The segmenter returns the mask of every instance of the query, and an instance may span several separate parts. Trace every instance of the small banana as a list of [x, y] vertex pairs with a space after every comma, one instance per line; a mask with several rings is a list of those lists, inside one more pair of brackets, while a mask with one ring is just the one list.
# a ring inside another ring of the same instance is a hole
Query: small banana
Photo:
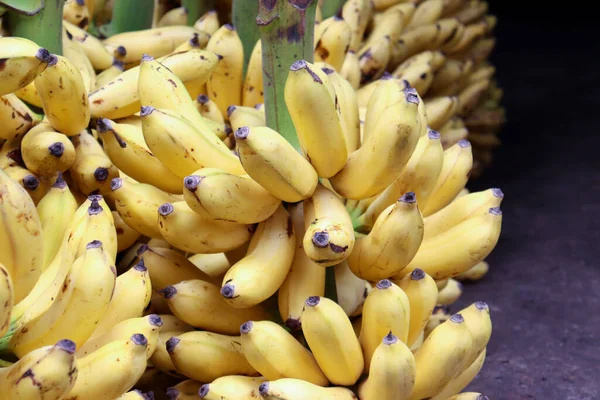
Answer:
[[443, 289], [439, 290], [438, 299], [436, 305], [444, 305], [448, 306], [454, 303], [459, 299], [463, 292], [463, 285], [457, 280], [449, 278], [447, 283]]
[[196, 99], [194, 103], [198, 111], [203, 118], [209, 119], [220, 124], [225, 124], [224, 116], [221, 112], [216, 104], [205, 94], [200, 94]]
[[344, 3], [342, 10], [342, 18], [350, 25], [352, 34], [350, 43], [348, 47], [350, 51], [358, 51], [373, 12], [373, 3], [367, 0], [349, 0]]
[[262, 44], [259, 38], [253, 49], [248, 64], [247, 70], [242, 89], [242, 105], [248, 107], [253, 107], [264, 102], [263, 74], [262, 61]]
[[441, 97], [429, 98], [425, 103], [427, 121], [430, 128], [435, 130], [439, 129], [454, 116], [458, 108], [458, 98], [454, 96], [445, 96]]
[[237, 399], [258, 400], [262, 398], [258, 392], [260, 384], [267, 380], [263, 377], [250, 377], [238, 375], [231, 375], [218, 378], [210, 383], [202, 385], [195, 393], [202, 399], [209, 400], [232, 400]]
[[444, 10], [444, 0], [426, 0], [418, 5], [415, 10], [411, 19], [411, 21], [406, 28], [408, 30], [420, 26], [429, 24], [434, 23], [441, 17]]
[[486, 350], [484, 349], [475, 361], [474, 361], [462, 372], [454, 378], [443, 388], [441, 392], [432, 398], [432, 400], [489, 400], [486, 396], [482, 396], [477, 393], [466, 393], [456, 394], [463, 390], [467, 385], [471, 383], [478, 374], [483, 366], [486, 356]]
[[361, 83], [361, 72], [359, 59], [357, 55], [353, 50], [349, 50], [346, 54], [341, 70], [339, 72], [341, 76], [349, 82], [354, 90], [358, 89]]
[[355, 312], [360, 309], [362, 315], [362, 311], [367, 295], [366, 281], [355, 275], [350, 269], [346, 261], [334, 266], [334, 271], [338, 303], [344, 310], [348, 316], [353, 316]]
[[72, 166], [76, 158], [76, 154], [74, 146], [67, 136], [61, 133], [54, 131], [49, 123], [43, 123], [28, 131], [24, 136], [21, 143], [21, 152], [23, 161], [28, 170], [37, 175], [47, 177], [55, 175], [57, 171], [64, 172]]
[[363, 46], [358, 53], [359, 64], [361, 72], [361, 84], [380, 78], [382, 76], [390, 62], [391, 54], [391, 45], [392, 43], [389, 36], [384, 36], [376, 41], [369, 42], [367, 46]]
[[264, 110], [260, 110], [254, 107], [240, 106], [235, 106], [233, 105], [228, 107], [227, 111], [227, 115], [233, 131], [236, 131], [243, 126], [256, 127], [262, 127], [267, 126]]
[[46, 69], [48, 64], [51, 59], [49, 51], [39, 46], [35, 43], [25, 38], [13, 37], [0, 37], [0, 78], [2, 85], [2, 89], [0, 89], [0, 97], [14, 92], [30, 84], [41, 73]]
[[462, 281], [467, 280], [471, 281], [475, 281], [481, 279], [486, 275], [489, 270], [489, 265], [486, 261], [482, 261], [478, 263], [478, 264], [464, 272], [456, 276], [455, 279]]
[[80, 45], [80, 43], [73, 40], [73, 36], [69, 33], [65, 27], [63, 27], [62, 32], [63, 37], [62, 42], [62, 53], [66, 59], [68, 59], [79, 71], [82, 77], [86, 93], [90, 93], [94, 88], [96, 84], [96, 72], [90, 60]]
[[86, 0], [66, 0], [63, 9], [63, 19], [69, 22], [74, 25], [78, 26], [83, 29], [86, 29], [90, 21], [89, 9], [86, 5]]
[[188, 257], [188, 260], [203, 272], [211, 277], [221, 279], [224, 275], [231, 265], [225, 253], [217, 253], [213, 254], [194, 254]]
[[94, 36], [89, 34], [87, 31], [63, 19], [63, 26], [64, 26], [74, 42], [76, 42], [88, 58], [95, 70], [103, 71], [110, 68], [113, 63], [113, 56], [103, 45], [101, 41]]
[[194, 23], [193, 27], [198, 30], [208, 33], [209, 35], [213, 35], [217, 31], [221, 25], [219, 22], [218, 14], [216, 10], [209, 10], [204, 14]]
[[327, 24], [326, 28], [319, 32], [319, 36], [316, 40], [314, 55], [315, 62], [325, 62], [332, 66], [337, 71], [341, 71], [342, 66], [345, 58], [345, 55], [351, 43], [353, 34], [351, 25], [341, 17], [333, 16], [331, 23], [323, 22]]
[[177, 7], [170, 10], [162, 16], [158, 22], [157, 27], [172, 26], [183, 25], [187, 25], [187, 21], [189, 10], [185, 7]]

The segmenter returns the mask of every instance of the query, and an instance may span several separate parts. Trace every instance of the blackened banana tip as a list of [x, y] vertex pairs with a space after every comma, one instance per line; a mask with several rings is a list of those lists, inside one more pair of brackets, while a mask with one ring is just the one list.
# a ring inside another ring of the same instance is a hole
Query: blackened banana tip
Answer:
[[62, 189], [66, 187], [67, 185], [65, 179], [64, 181], [63, 173], [59, 171], [57, 174], [57, 177], [53, 185], [54, 188], [58, 188]]
[[35, 57], [39, 60], [43, 62], [48, 63], [50, 60], [51, 53], [45, 48], [39, 48], [36, 53]]
[[301, 322], [299, 319], [293, 318], [287, 318], [285, 322], [285, 324], [289, 329], [293, 331], [297, 331], [301, 329]]
[[462, 140], [458, 141], [458, 145], [462, 148], [467, 148], [471, 146], [470, 142], [469, 141], [465, 139], [460, 139]]
[[58, 341], [55, 346], [66, 352], [70, 354], [74, 354], [76, 350], [76, 343], [71, 340], [67, 339], [63, 339]]
[[464, 322], [464, 318], [460, 313], [456, 313], [451, 316], [449, 320], [454, 323], [462, 323]]
[[503, 214], [501, 209], [499, 208], [501, 207], [493, 207], [489, 209], [489, 213], [497, 216], [501, 216]]
[[103, 243], [99, 240], [92, 240], [91, 242], [87, 243], [86, 248], [87, 249], [99, 248], [101, 247]]
[[173, 286], [168, 286], [158, 291], [158, 293], [162, 295], [165, 299], [170, 299], [177, 294], [177, 289]]
[[383, 344], [388, 345], [392, 345], [398, 342], [398, 337], [394, 335], [393, 334], [391, 330], [383, 339]]
[[131, 336], [131, 341], [136, 345], [146, 346], [148, 344], [148, 340], [147, 339], [144, 335], [140, 333], [136, 333]]
[[264, 397], [265, 397], [268, 395], [269, 389], [269, 382], [264, 382], [259, 385], [259, 394]]
[[297, 71], [301, 69], [308, 68], [308, 65], [306, 61], [304, 60], [297, 60], [290, 66], [290, 70], [293, 71]]
[[419, 99], [417, 94], [411, 93], [407, 93], [405, 92], [406, 97], [406, 101], [413, 104], [419, 104]]
[[477, 400], [489, 400], [489, 397], [484, 395], [479, 395], [477, 398]]
[[80, 6], [84, 6], [85, 4], [85, 0], [76, 0], [76, 3]]
[[141, 60], [142, 63], [145, 62], [153, 61], [154, 59], [155, 58], [147, 54], [143, 54]]
[[96, 128], [98, 132], [103, 133], [112, 130], [112, 125], [110, 120], [106, 118], [99, 118], [96, 122]]
[[393, 79], [392, 73], [391, 75], [388, 71], [385, 71], [381, 77], [380, 80], [389, 80]]
[[110, 187], [112, 191], [114, 191], [122, 187], [122, 179], [117, 177], [118, 178], [113, 178], [110, 183]]
[[149, 248], [147, 244], [141, 244], [136, 251], [136, 253], [138, 256], [142, 254], [147, 250], [149, 249]]
[[124, 64], [121, 60], [114, 58], [112, 63], [112, 67], [113, 66], [117, 68], [122, 71], [124, 70]]
[[385, 279], [378, 281], [376, 285], [376, 288], [380, 290], [384, 290], [389, 288], [392, 286], [392, 282], [388, 279]]
[[330, 75], [336, 72], [332, 69], [327, 67], [323, 67], [322, 70], [325, 74]]
[[88, 194], [87, 201], [88, 199], [91, 203], [92, 202], [95, 200], [98, 202], [103, 200], [103, 196], [99, 193], [98, 194], [96, 190], [95, 192], [92, 192], [89, 196]]
[[411, 279], [417, 281], [425, 278], [426, 274], [425, 273], [422, 269], [416, 268], [411, 274]]
[[99, 204], [99, 200], [94, 198], [94, 199], [91, 200], [91, 203], [87, 211], [88, 211], [88, 215], [95, 215], [100, 213], [103, 211], [103, 207]]
[[198, 394], [200, 398], [205, 398], [208, 394], [210, 390], [210, 384], [203, 384], [199, 389]]
[[49, 54], [49, 55], [47, 58], [47, 64], [48, 66], [52, 66], [56, 65], [58, 61], [58, 57], [57, 56], [53, 54]]
[[483, 311], [489, 309], [489, 307], [487, 303], [483, 301], [476, 301], [474, 304], [476, 308]]
[[503, 199], [504, 198], [504, 194], [502, 190], [499, 188], [493, 188], [492, 190], [492, 194], [497, 198]]
[[181, 340], [179, 338], [175, 337], [171, 337], [166, 343], [166, 348], [168, 353], [172, 353], [175, 349], [178, 344]]
[[184, 185], [187, 190], [191, 191], [195, 191], [198, 187], [204, 177], [199, 176], [195, 175], [191, 175], [184, 178]]
[[197, 99], [198, 103], [203, 104], [205, 104], [209, 102], [210, 100], [209, 98], [206, 94], [202, 94], [197, 97]]
[[59, 158], [64, 154], [65, 148], [64, 144], [61, 142], [55, 142], [48, 146], [48, 150], [50, 154], [54, 157]]
[[[147, 268], [143, 259], [140, 259], [132, 268], [137, 271], [139, 272], [143, 272], [147, 271]], [[139, 249], [138, 250], [139, 252]]]
[[27, 174], [22, 180], [24, 187], [28, 190], [32, 191], [36, 190], [39, 186], [40, 182], [38, 178], [31, 174]]
[[235, 111], [237, 107], [235, 105], [231, 105], [229, 106], [228, 106], [226, 111], [227, 117], [229, 117], [231, 116], [234, 111], [235, 113]]
[[439, 132], [435, 130], [429, 129], [427, 133], [428, 134], [428, 138], [434, 140], [440, 139], [441, 135], [440, 132]]
[[224, 28], [227, 29], [231, 31], [235, 31], [235, 27], [231, 24], [226, 24], [225, 23]]
[[400, 197], [399, 201], [405, 203], [409, 203], [411, 204], [416, 202], [416, 194], [413, 192], [408, 192], [406, 193]]
[[233, 298], [235, 294], [235, 287], [234, 285], [230, 283], [226, 283], [221, 289], [220, 292], [223, 297], [229, 299]]
[[249, 135], [250, 131], [250, 128], [247, 126], [243, 126], [239, 128], [238, 128], [235, 133], [235, 135], [234, 133], [235, 139], [242, 140], [246, 139]]
[[315, 232], [312, 236], [312, 241], [314, 245], [318, 248], [324, 248], [328, 246], [329, 244], [329, 236], [328, 232], [324, 231], [317, 231], [319, 232]]
[[317, 306], [320, 302], [320, 297], [318, 296], [309, 296], [305, 302], [305, 305], [309, 307], [313, 307]]
[[163, 324], [162, 318], [157, 314], [152, 314], [148, 316], [149, 320], [149, 323], [153, 326], [157, 327], [161, 327]]
[[153, 113], [155, 109], [155, 108], [151, 106], [142, 106], [140, 109], [140, 116], [143, 117], [147, 116]]
[[171, 214], [174, 210], [174, 208], [172, 204], [170, 203], [165, 203], [158, 207], [158, 212], [161, 216], [165, 217]]
[[180, 391], [177, 389], [173, 387], [169, 387], [166, 391], [165, 393], [168, 399], [171, 400], [175, 400], [179, 397]]
[[94, 177], [96, 181], [100, 182], [104, 182], [109, 176], [109, 172], [107, 168], [102, 167], [98, 167], [94, 172]]
[[251, 331], [253, 326], [253, 322], [252, 321], [248, 321], [244, 323], [243, 323], [240, 328], [240, 333], [243, 334], [247, 334]]

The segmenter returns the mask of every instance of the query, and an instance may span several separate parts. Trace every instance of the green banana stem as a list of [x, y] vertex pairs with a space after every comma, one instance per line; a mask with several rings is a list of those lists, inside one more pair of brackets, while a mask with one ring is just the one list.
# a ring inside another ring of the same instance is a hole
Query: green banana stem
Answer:
[[3, 16], [7, 21], [7, 26], [11, 35], [26, 38], [45, 48], [52, 54], [62, 55], [62, 21], [64, 0], [46, 0], [44, 6], [40, 11], [33, 15], [27, 15], [14, 10], [10, 10]]
[[297, 60], [302, 59], [312, 63], [313, 56], [314, 25], [317, 0], [259, 0], [259, 10], [256, 22], [259, 28], [262, 45], [263, 81], [267, 125], [278, 132], [300, 152], [299, 141], [284, 99], [284, 89], [290, 66]]
[[331, 17], [335, 15], [340, 11], [342, 7], [345, 2], [345, 0], [324, 0], [321, 6], [321, 10], [323, 18], [324, 19]]
[[234, 0], [232, 7], [232, 17], [233, 23], [243, 44], [244, 56], [244, 67], [243, 72], [245, 76], [252, 51], [260, 37], [260, 34], [256, 23], [256, 19], [258, 12], [258, 1], [238, 0]]
[[208, 11], [214, 9], [215, 5], [215, 0], [182, 0], [181, 5], [187, 8], [188, 12], [188, 19], [187, 24], [192, 27], [198, 19], [204, 14]]
[[151, 28], [153, 19], [153, 11], [154, 5], [153, 1], [143, 0], [127, 0], [125, 1], [115, 1], [111, 21], [107, 26], [102, 28], [103, 34], [110, 36], [124, 32], [144, 30]]

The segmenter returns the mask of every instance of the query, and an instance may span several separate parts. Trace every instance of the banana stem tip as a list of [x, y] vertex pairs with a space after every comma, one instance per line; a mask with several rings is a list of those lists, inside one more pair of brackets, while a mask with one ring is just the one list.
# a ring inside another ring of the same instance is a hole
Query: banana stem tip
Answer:
[[55, 346], [66, 352], [70, 354], [74, 354], [76, 349], [76, 343], [71, 340], [67, 339], [63, 339], [58, 341]]

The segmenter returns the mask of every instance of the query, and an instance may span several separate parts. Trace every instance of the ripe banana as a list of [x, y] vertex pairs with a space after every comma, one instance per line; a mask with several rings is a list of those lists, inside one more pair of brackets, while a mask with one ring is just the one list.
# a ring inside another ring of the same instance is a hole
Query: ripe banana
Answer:
[[248, 175], [276, 197], [284, 201], [292, 203], [303, 200], [311, 196], [318, 184], [318, 176], [312, 165], [303, 157], [277, 132], [267, 127], [249, 127], [245, 126], [238, 129], [235, 133], [236, 146], [243, 167]]
[[478, 264], [464, 272], [454, 278], [460, 281], [467, 280], [472, 281], [476, 281], [483, 278], [487, 273], [489, 269], [489, 265], [486, 261], [482, 261], [478, 263]]
[[266, 313], [261, 307], [254, 307], [243, 309], [238, 309], [230, 306], [222, 297], [217, 285], [198, 279], [193, 279], [180, 282], [163, 288], [160, 292], [165, 298], [172, 313], [180, 319], [194, 327], [222, 334], [237, 334], [241, 324], [249, 318], [260, 320], [268, 318]]
[[335, 276], [336, 288], [338, 299], [336, 300], [348, 316], [353, 316], [356, 311], [360, 309], [362, 314], [362, 309], [367, 296], [366, 281], [356, 276], [350, 269], [346, 261], [345, 261], [333, 267]]
[[476, 361], [485, 350], [489, 342], [492, 332], [492, 325], [489, 307], [485, 302], [477, 301], [458, 312], [464, 317], [468, 331], [469, 331], [472, 338], [473, 344], [466, 365], [466, 368]]
[[295, 235], [294, 226], [290, 215], [281, 204], [273, 215], [258, 225], [251, 239], [246, 255], [229, 269], [223, 279], [221, 294], [231, 306], [238, 308], [248, 308], [260, 303], [274, 294], [284, 281], [291, 267], [295, 250]]
[[50, 54], [46, 49], [42, 48], [35, 43], [27, 39], [16, 37], [0, 37], [0, 80], [2, 83], [2, 89], [0, 89], [0, 97], [14, 92], [24, 87], [33, 82], [35, 78], [47, 68], [48, 63], [51, 59]]
[[392, 43], [389, 36], [384, 36], [376, 41], [371, 41], [368, 46], [363, 46], [357, 55], [361, 73], [360, 83], [365, 85], [365, 83], [381, 77], [391, 60], [391, 49]]
[[103, 71], [110, 68], [113, 63], [113, 56], [103, 45], [101, 41], [94, 36], [89, 34], [87, 31], [63, 19], [63, 26], [70, 35], [73, 41], [76, 42], [88, 58], [95, 70]]
[[432, 400], [451, 400], [449, 399], [460, 400], [490, 400], [484, 396], [479, 396], [479, 394], [472, 393], [470, 398], [468, 393], [463, 393], [456, 395], [465, 388], [478, 374], [483, 366], [486, 356], [486, 350], [484, 349], [475, 361], [470, 364], [466, 369], [454, 378], [444, 387], [440, 393], [432, 398]]
[[201, 399], [210, 400], [232, 400], [237, 399], [258, 400], [262, 398], [258, 392], [260, 384], [267, 380], [263, 377], [249, 377], [237, 375], [230, 375], [218, 378], [210, 383], [202, 385], [194, 394], [198, 394]]
[[195, 29], [208, 33], [209, 35], [213, 35], [217, 31], [221, 25], [219, 22], [219, 18], [218, 14], [216, 10], [209, 10], [198, 19], [193, 25]]
[[322, 387], [299, 379], [287, 378], [283, 378], [273, 381], [266, 381], [260, 384], [259, 389], [259, 393], [263, 398], [272, 399], [305, 400], [356, 400], [357, 398], [350, 389], [342, 387]]
[[34, 126], [40, 122], [39, 116], [32, 111], [18, 96], [12, 93], [0, 97], [0, 139], [12, 139], [29, 131]]
[[106, 154], [102, 147], [92, 135], [86, 129], [79, 134], [72, 137], [72, 141], [75, 148], [76, 157], [69, 174], [81, 192], [87, 195], [97, 190], [103, 193], [108, 193], [111, 180], [119, 176], [119, 171]]
[[228, 107], [227, 111], [227, 115], [233, 131], [236, 131], [243, 126], [256, 127], [263, 127], [267, 126], [264, 110], [259, 110], [254, 107], [236, 106], [233, 105]]
[[72, 166], [75, 161], [76, 155], [74, 146], [67, 136], [61, 133], [54, 131], [49, 123], [42, 123], [33, 129], [30, 129], [23, 137], [21, 144], [21, 152], [23, 161], [28, 170], [37, 175], [45, 177], [49, 177], [54, 175], [58, 172], [64, 172]]
[[[200, 389], [202, 384], [192, 379], [188, 379], [183, 381], [172, 387], [167, 388], [166, 393], [168, 400], [191, 400], [198, 399]], [[225, 400], [220, 398], [219, 398], [219, 400]], [[185, 377], [182, 378], [185, 379]]]
[[302, 331], [306, 341], [314, 356], [320, 368], [333, 385], [352, 386], [358, 380], [364, 369], [364, 359], [360, 344], [355, 334], [351, 323], [343, 309], [336, 303], [329, 299], [324, 297], [311, 296], [306, 300], [304, 309], [302, 313]]
[[193, 331], [194, 328], [180, 320], [176, 317], [170, 314], [161, 314], [160, 316], [163, 324], [159, 333], [156, 348], [149, 360], [154, 367], [168, 375], [175, 376], [182, 378], [184, 377], [177, 372], [166, 349], [166, 341], [172, 337], [187, 332]]
[[222, 278], [231, 265], [230, 264], [225, 253], [217, 253], [213, 254], [195, 254], [188, 257], [188, 260], [203, 272], [213, 278], [217, 278], [222, 279]]
[[112, 216], [115, 223], [115, 227], [117, 235], [117, 240], [118, 246], [117, 251], [120, 252], [125, 251], [134, 245], [140, 237], [142, 235], [125, 223], [117, 211], [111, 211]]
[[81, 27], [82, 29], [86, 29], [89, 23], [90, 19], [89, 10], [85, 3], [85, 0], [66, 0], [63, 10], [63, 19], [69, 22], [74, 25]]
[[439, 129], [455, 115], [458, 105], [458, 98], [455, 96], [444, 96], [442, 97], [437, 97], [429, 99], [425, 102], [425, 106], [428, 124], [430, 128], [435, 130]]
[[314, 56], [315, 62], [325, 62], [332, 66], [337, 71], [341, 70], [345, 57], [345, 55], [351, 43], [353, 34], [352, 28], [350, 24], [340, 17], [335, 16], [330, 18], [332, 19], [331, 23], [322, 22], [327, 25], [320, 33], [315, 45]]
[[330, 383], [325, 375], [324, 375], [311, 352], [307, 349], [282, 327], [274, 322], [266, 321], [248, 321], [241, 325], [240, 329], [243, 354], [251, 365], [264, 377], [269, 380], [274, 380], [282, 378], [291, 378], [300, 379], [319, 386], [326, 386]]
[[346, 53], [345, 59], [339, 74], [349, 82], [354, 90], [358, 89], [361, 83], [361, 72], [359, 60], [357, 55], [354, 51], [350, 50]]
[[189, 11], [186, 7], [178, 7], [170, 10], [162, 16], [158, 22], [157, 26], [160, 27], [168, 26], [187, 25], [187, 19]]
[[350, 43], [348, 47], [349, 51], [358, 51], [368, 25], [371, 19], [373, 10], [373, 3], [367, 0], [349, 0], [344, 3], [342, 10], [342, 18], [350, 25], [352, 34]]
[[62, 31], [62, 53], [66, 59], [68, 59], [79, 71], [83, 80], [86, 93], [87, 95], [95, 88], [96, 74], [93, 65], [81, 47], [78, 42], [74, 41], [72, 35], [63, 26]]
[[263, 76], [262, 61], [262, 44], [259, 38], [253, 49], [249, 61], [242, 89], [242, 105], [248, 107], [253, 107], [264, 102]]
[[438, 299], [436, 305], [444, 305], [449, 306], [454, 303], [459, 299], [463, 292], [463, 285], [457, 280], [449, 278], [446, 284], [443, 289], [439, 290]]
[[205, 94], [200, 94], [196, 99], [194, 103], [196, 108], [203, 118], [209, 119], [224, 125], [225, 122], [223, 115], [215, 103]]

